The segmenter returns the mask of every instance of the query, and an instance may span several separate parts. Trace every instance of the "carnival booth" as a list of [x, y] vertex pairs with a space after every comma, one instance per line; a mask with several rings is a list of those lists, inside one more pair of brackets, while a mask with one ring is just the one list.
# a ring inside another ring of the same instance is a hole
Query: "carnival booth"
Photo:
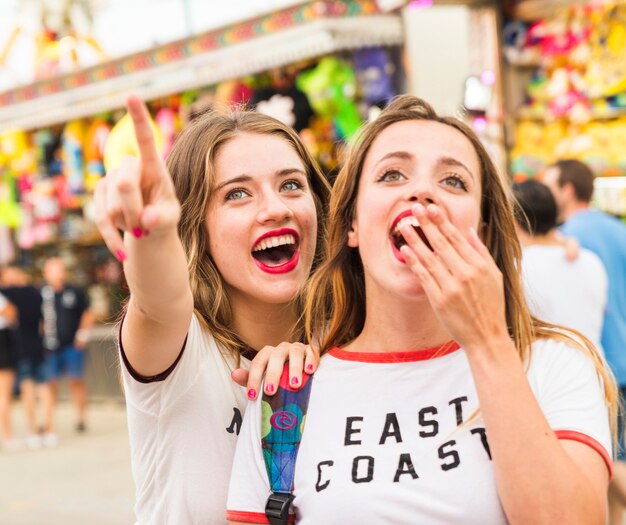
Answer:
[[[105, 174], [105, 159], [111, 167], [128, 151], [133, 128], [123, 109], [128, 93], [136, 93], [149, 103], [162, 154], [166, 157], [178, 130], [197, 112], [212, 106], [246, 104], [291, 124], [301, 135], [331, 178], [336, 170], [340, 144], [405, 86], [399, 51], [404, 37], [400, 15], [385, 11], [373, 0], [329, 0], [297, 3], [291, 7], [139, 53], [63, 73], [61, 53], [42, 53], [35, 83], [0, 93], [0, 263], [15, 260], [34, 268], [51, 252], [60, 250], [80, 274], [73, 277], [91, 287], [102, 320], [111, 317], [120, 305], [106, 304], [115, 262], [107, 252], [93, 222], [93, 190], [97, 180]], [[4, 50], [7, 54], [17, 35], [12, 35]]]
[[626, 2], [611, 0], [597, 0], [581, 2], [548, 0], [540, 2], [525, 0], [511, 3], [503, 30], [506, 87], [509, 118], [510, 172], [518, 179], [540, 175], [545, 166], [560, 158], [575, 158], [590, 164], [596, 175], [595, 205], [620, 217], [626, 217], [626, 93]]
[[[166, 157], [179, 130], [197, 112], [216, 106], [245, 104], [288, 123], [297, 130], [331, 181], [336, 173], [344, 144], [364, 121], [375, 118], [382, 107], [397, 93], [410, 92], [435, 102], [436, 108], [448, 113], [464, 108], [464, 114], [496, 156], [504, 158], [498, 78], [497, 9], [477, 1], [436, 2], [421, 0], [285, 0], [281, 9], [111, 61], [95, 38], [71, 25], [42, 29], [35, 68], [35, 82], [0, 93], [0, 264], [15, 260], [35, 271], [50, 253], [59, 251], [74, 270], [74, 280], [88, 287], [99, 319], [114, 319], [124, 293], [120, 266], [105, 247], [93, 221], [93, 189], [101, 176], [132, 150], [132, 126], [123, 109], [127, 95], [134, 92], [148, 102], [161, 153]], [[15, 30], [0, 52], [0, 68], [20, 35]], [[91, 52], [92, 65], [84, 67], [79, 58]]]

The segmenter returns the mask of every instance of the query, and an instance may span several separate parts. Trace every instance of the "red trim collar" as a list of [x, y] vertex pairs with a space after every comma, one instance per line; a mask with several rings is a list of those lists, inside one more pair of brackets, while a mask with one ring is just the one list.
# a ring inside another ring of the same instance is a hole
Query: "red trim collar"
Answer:
[[339, 359], [350, 361], [377, 363], [387, 363], [408, 362], [428, 360], [438, 358], [453, 353], [460, 349], [459, 343], [452, 341], [431, 348], [415, 350], [394, 352], [360, 352], [348, 351], [335, 347], [329, 350], [329, 354]]

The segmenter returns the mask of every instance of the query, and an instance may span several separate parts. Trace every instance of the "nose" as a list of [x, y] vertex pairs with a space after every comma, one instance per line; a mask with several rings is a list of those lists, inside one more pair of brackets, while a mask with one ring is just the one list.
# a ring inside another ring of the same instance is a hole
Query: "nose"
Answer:
[[261, 200], [257, 216], [258, 223], [276, 222], [279, 223], [287, 220], [293, 216], [293, 211], [279, 194], [273, 191], [264, 195]]
[[426, 206], [426, 205], [435, 203], [435, 198], [431, 189], [428, 184], [419, 183], [411, 187], [407, 196], [407, 200], [412, 203], [420, 203]]

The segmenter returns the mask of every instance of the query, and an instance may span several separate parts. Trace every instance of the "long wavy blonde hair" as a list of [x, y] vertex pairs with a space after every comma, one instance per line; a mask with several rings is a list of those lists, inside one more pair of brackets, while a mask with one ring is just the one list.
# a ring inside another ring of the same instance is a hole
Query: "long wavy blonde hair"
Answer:
[[[238, 359], [241, 351], [247, 348], [232, 327], [232, 310], [224, 281], [209, 252], [209, 242], [206, 224], [207, 209], [214, 190], [216, 157], [224, 145], [241, 133], [249, 133], [276, 136], [286, 141], [303, 162], [316, 206], [318, 227], [317, 242], [313, 265], [313, 269], [323, 258], [326, 219], [330, 187], [315, 161], [292, 129], [271, 117], [243, 109], [204, 112], [188, 124], [178, 137], [167, 160], [167, 166], [171, 174], [181, 207], [181, 217], [178, 227], [178, 232], [186, 254], [195, 312], [217, 341]], [[292, 331], [293, 340], [300, 340], [304, 333], [302, 316], [298, 315], [300, 319]], [[294, 299], [298, 314], [303, 311], [303, 300], [301, 294]]]
[[437, 122], [451, 127], [462, 133], [472, 144], [480, 163], [482, 190], [481, 204], [482, 238], [503, 276], [507, 328], [522, 361], [528, 362], [532, 342], [539, 338], [552, 338], [567, 342], [587, 353], [593, 361], [603, 386], [613, 431], [616, 427], [617, 390], [614, 379], [591, 342], [579, 333], [560, 326], [549, 324], [531, 315], [526, 304], [519, 268], [521, 263], [521, 248], [515, 232], [513, 210], [507, 188], [484, 147], [472, 129], [457, 118], [438, 115], [428, 103], [411, 95], [401, 95], [393, 100], [372, 123], [365, 125], [352, 143], [345, 163], [335, 182], [330, 203], [327, 257], [312, 277], [307, 295], [305, 311], [305, 323], [308, 339], [320, 341], [321, 351], [325, 352], [332, 347], [344, 345], [353, 340], [363, 329], [365, 318], [365, 285], [363, 267], [358, 250], [348, 247], [348, 233], [354, 218], [359, 183], [364, 161], [373, 142], [382, 131], [394, 123], [407, 120], [421, 120]]

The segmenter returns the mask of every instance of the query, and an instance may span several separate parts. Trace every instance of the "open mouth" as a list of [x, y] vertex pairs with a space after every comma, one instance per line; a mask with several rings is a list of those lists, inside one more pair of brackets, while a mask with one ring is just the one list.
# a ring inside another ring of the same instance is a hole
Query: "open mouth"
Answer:
[[[400, 250], [402, 246], [407, 245], [407, 243], [400, 230], [405, 224], [410, 224], [415, 230], [420, 238], [432, 252], [434, 251], [432, 247], [420, 226], [417, 218], [412, 215], [407, 215], [398, 220], [393, 227], [390, 235], [390, 239], [395, 249], [394, 252], [398, 251], [396, 255], [400, 255]], [[404, 262], [403, 257], [401, 262]]]
[[252, 256], [260, 269], [268, 273], [282, 273], [290, 271], [296, 267], [298, 262], [298, 255], [299, 239], [297, 233], [292, 230], [285, 232], [269, 232], [258, 240], [252, 250]]

